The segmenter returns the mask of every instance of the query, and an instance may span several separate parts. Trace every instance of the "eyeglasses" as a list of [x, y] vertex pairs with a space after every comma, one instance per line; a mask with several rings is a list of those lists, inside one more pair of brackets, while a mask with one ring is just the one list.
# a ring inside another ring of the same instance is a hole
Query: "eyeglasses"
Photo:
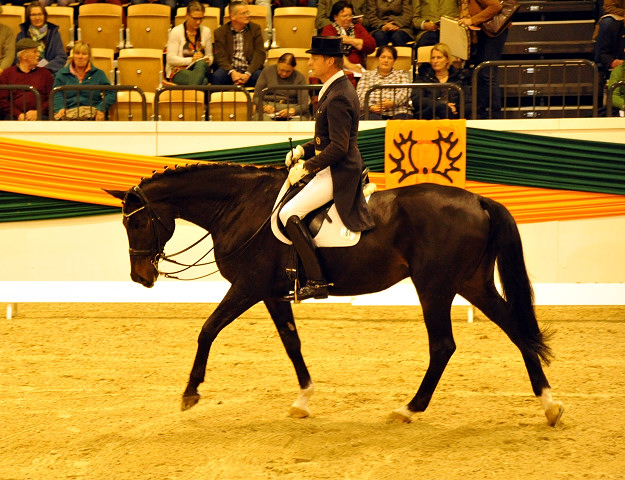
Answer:
[[202, 21], [204, 17], [203, 16], [201, 17], [196, 17], [190, 16], [190, 20], [191, 19], [195, 21]]
[[31, 12], [30, 17], [41, 17], [39, 16], [43, 17], [45, 15], [42, 13], [32, 13]]

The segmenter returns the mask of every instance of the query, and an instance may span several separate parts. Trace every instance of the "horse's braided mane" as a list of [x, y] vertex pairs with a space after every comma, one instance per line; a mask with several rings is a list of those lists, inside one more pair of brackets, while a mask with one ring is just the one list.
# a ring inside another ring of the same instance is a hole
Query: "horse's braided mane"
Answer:
[[234, 170], [238, 169], [243, 170], [261, 169], [268, 170], [277, 170], [281, 167], [269, 166], [263, 166], [248, 164], [244, 164], [224, 162], [201, 162], [193, 164], [177, 165], [173, 168], [165, 166], [163, 171], [154, 171], [151, 177], [143, 177], [140, 182], [139, 186], [143, 186], [148, 183], [155, 181], [163, 177], [195, 172], [199, 170], [218, 169], [229, 167]]

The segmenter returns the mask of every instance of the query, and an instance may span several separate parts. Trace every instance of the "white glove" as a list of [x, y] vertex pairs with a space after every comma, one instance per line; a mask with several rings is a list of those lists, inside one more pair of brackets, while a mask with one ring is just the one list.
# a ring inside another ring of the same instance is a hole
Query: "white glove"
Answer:
[[305, 152], [302, 146], [298, 145], [294, 148], [289, 150], [289, 151], [286, 155], [285, 162], [285, 166], [286, 164], [287, 168], [291, 166], [293, 162], [295, 162], [301, 158], [304, 154]]
[[288, 176], [288, 180], [291, 185], [295, 185], [299, 181], [310, 173], [304, 168], [304, 162], [302, 161], [292, 167], [289, 172]]

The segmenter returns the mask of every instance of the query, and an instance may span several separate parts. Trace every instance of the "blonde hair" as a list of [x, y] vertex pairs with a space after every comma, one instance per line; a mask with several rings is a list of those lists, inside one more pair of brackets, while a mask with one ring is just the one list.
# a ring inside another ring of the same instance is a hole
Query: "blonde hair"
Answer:
[[443, 43], [439, 43], [435, 45], [432, 48], [431, 53], [435, 50], [440, 52], [441, 53], [445, 56], [449, 63], [451, 63], [451, 57], [452, 57], [450, 48], [447, 44]]
[[86, 42], [81, 41], [77, 41], [72, 49], [70, 54], [69, 61], [73, 63], [73, 57], [75, 53], [87, 53], [90, 62], [92, 57], [92, 52], [90, 44]]

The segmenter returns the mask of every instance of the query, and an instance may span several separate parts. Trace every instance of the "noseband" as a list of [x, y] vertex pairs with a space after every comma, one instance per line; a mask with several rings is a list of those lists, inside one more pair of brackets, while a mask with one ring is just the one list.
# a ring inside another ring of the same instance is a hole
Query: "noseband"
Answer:
[[[131, 193], [137, 196], [143, 205], [129, 213], [123, 213], [123, 217], [127, 219], [139, 212], [146, 210], [150, 221], [153, 235], [153, 246], [155, 243], [155, 248], [153, 247], [149, 249], [141, 249], [129, 248], [129, 256], [156, 256], [152, 262], [155, 267], [158, 271], [158, 266], [159, 258], [163, 255], [164, 245], [161, 241], [158, 230], [158, 224], [162, 225], [170, 234], [172, 233], [152, 207], [147, 197], [143, 191], [139, 186], [135, 186], [127, 193], [126, 198]], [[126, 199], [124, 201], [126, 204]]]

